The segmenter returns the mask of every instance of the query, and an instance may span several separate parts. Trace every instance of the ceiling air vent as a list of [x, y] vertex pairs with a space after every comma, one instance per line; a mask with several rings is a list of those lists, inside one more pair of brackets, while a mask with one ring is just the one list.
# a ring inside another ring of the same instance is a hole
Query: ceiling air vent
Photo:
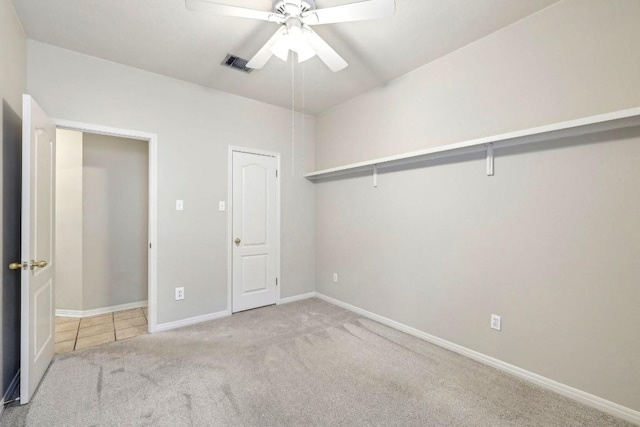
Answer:
[[254, 70], [246, 66], [248, 60], [235, 56], [231, 54], [227, 54], [222, 64], [224, 66], [248, 73]]

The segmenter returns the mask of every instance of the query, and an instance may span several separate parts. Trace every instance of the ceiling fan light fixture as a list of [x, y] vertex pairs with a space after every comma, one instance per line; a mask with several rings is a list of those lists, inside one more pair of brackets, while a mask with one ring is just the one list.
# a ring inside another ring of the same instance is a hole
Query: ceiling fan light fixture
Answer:
[[286, 32], [271, 46], [270, 50], [275, 56], [284, 61], [288, 61], [289, 53], [289, 49], [297, 54], [298, 58], [298, 62], [303, 62], [311, 58], [317, 54], [308, 41], [301, 24], [299, 20], [295, 19], [289, 19], [286, 24]]
[[315, 51], [309, 43], [301, 27], [296, 26], [292, 26], [288, 31], [289, 45], [290, 49], [298, 54], [298, 61], [303, 62], [311, 58], [316, 55]]
[[289, 51], [289, 43], [288, 38], [285, 33], [273, 46], [271, 46], [270, 50], [273, 54], [273, 55], [286, 62], [288, 61]]
[[306, 46], [309, 48], [302, 51], [297, 51], [298, 62], [301, 63], [306, 61], [310, 59], [315, 56], [316, 56], [316, 52], [309, 46]]

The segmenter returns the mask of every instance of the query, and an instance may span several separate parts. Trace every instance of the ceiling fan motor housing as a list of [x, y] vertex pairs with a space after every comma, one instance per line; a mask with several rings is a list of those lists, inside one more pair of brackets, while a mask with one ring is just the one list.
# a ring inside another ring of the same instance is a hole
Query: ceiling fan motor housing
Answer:
[[294, 16], [298, 16], [308, 11], [316, 9], [315, 4], [313, 0], [273, 0], [273, 11], [286, 16], [289, 15]]

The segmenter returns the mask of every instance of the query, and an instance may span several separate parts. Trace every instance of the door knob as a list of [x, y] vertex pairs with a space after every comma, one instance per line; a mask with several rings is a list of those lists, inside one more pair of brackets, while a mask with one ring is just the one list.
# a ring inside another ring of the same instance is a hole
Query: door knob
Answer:
[[38, 261], [31, 260], [30, 266], [31, 270], [32, 270], [37, 267], [39, 268], [43, 268], [48, 264], [47, 262], [42, 260]]
[[239, 245], [241, 241], [241, 239], [239, 238], [237, 238], [233, 241], [238, 245]]
[[18, 270], [22, 268], [22, 263], [20, 262], [13, 262], [9, 264], [9, 269], [12, 270]]

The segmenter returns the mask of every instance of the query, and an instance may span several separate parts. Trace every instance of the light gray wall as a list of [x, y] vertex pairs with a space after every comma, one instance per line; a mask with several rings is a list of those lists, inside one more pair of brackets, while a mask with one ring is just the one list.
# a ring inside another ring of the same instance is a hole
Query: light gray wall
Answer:
[[[379, 176], [379, 188], [372, 188], [370, 175], [345, 177], [316, 184], [316, 285], [317, 291], [627, 407], [640, 411], [640, 335], [637, 330], [640, 323], [640, 223], [637, 216], [640, 211], [640, 128], [543, 143], [535, 147], [497, 150], [496, 177], [486, 177], [484, 158], [472, 156], [390, 171]], [[417, 149], [640, 105], [640, 25], [640, 2], [632, 1], [565, 0], [316, 118], [317, 169]], [[503, 315], [502, 333], [488, 328], [491, 313]], [[333, 272], [339, 273], [339, 284], [330, 282]]]
[[[0, 106], [1, 110], [0, 140], [3, 146], [0, 162], [0, 180], [2, 180], [3, 196], [0, 200], [0, 211], [2, 211], [3, 223], [0, 227], [0, 237], [4, 243], [9, 236], [15, 240], [15, 233], [10, 235], [4, 227], [6, 217], [19, 214], [20, 208], [4, 205], [6, 188], [12, 184], [3, 180], [7, 172], [4, 167], [4, 154], [8, 148], [7, 144], [20, 146], [20, 127], [22, 107], [21, 95], [26, 91], [26, 39], [21, 25], [9, 0], [0, 0]], [[2, 344], [0, 348], [0, 358], [2, 365], [0, 372], [0, 400], [19, 367], [19, 339], [19, 293], [15, 289], [19, 282], [19, 272], [9, 271], [5, 263], [2, 267], [2, 292], [0, 292], [0, 329], [2, 333]], [[0, 250], [0, 260], [6, 261], [9, 254], [4, 253], [4, 245]]]
[[317, 117], [316, 170], [491, 135], [638, 106], [640, 102], [640, 48], [640, 28], [637, 24], [640, 13], [640, 2], [636, 0], [568, 0], [560, 2], [340, 106]]
[[148, 230], [148, 142], [144, 141], [87, 133], [83, 133], [82, 165], [82, 252], [83, 308], [87, 310], [143, 301], [147, 300], [148, 262], [147, 258]]
[[[68, 51], [33, 41], [28, 41], [28, 90], [52, 117], [154, 133], [158, 134], [158, 322], [164, 323], [227, 310], [227, 212], [218, 212], [218, 201], [227, 199], [227, 173], [228, 145], [235, 145], [279, 152], [282, 157], [282, 256], [281, 293], [286, 297], [314, 291], [314, 186], [301, 177], [304, 172], [313, 168], [314, 160], [313, 140], [314, 120], [308, 116], [303, 127], [301, 116], [297, 115], [296, 138], [292, 148], [291, 111]], [[174, 301], [175, 286], [185, 286], [185, 301]], [[175, 212], [175, 199], [185, 200], [184, 212]]]
[[84, 311], [83, 298], [83, 248], [82, 241], [83, 217], [82, 212], [83, 194], [83, 136], [82, 132], [58, 129], [56, 133], [56, 237], [55, 247], [56, 259], [55, 267], [56, 299], [56, 309]]

